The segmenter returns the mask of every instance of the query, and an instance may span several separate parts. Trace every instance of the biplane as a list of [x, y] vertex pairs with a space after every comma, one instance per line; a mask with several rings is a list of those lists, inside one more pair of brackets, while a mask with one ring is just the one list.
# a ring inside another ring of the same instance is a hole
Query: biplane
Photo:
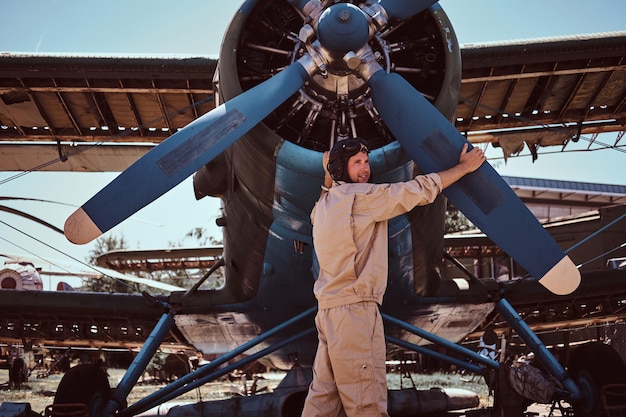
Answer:
[[[2, 169], [24, 171], [23, 161], [58, 162], [65, 170], [99, 170], [104, 163], [124, 171], [66, 220], [65, 235], [76, 244], [92, 241], [193, 174], [196, 198], [217, 197], [222, 201], [223, 254], [214, 266], [224, 268], [225, 286], [207, 292], [194, 288], [164, 296], [0, 291], [1, 311], [24, 338], [35, 338], [39, 331], [61, 339], [73, 333], [92, 338], [137, 337], [144, 346], [113, 393], [90, 377], [58, 388], [66, 402], [87, 402], [92, 416], [135, 416], [252, 360], [291, 371], [275, 397], [236, 402], [239, 415], [296, 415], [306, 393], [306, 369], [312, 362], [316, 349], [314, 284], [316, 267], [309, 216], [322, 180], [321, 154], [337, 141], [356, 136], [365, 137], [373, 148], [370, 158], [377, 182], [405, 181], [417, 174], [449, 167], [464, 143], [491, 142], [512, 155], [522, 147], [565, 146], [584, 135], [623, 130], [626, 98], [626, 33], [617, 33], [531, 43], [460, 48], [444, 10], [434, 1], [381, 1], [357, 5], [350, 2], [249, 0], [236, 13], [223, 40], [220, 59], [124, 59], [18, 56], [1, 56], [0, 140], [29, 142], [3, 145]], [[583, 274], [557, 241], [542, 226], [489, 164], [484, 165], [432, 204], [389, 222], [389, 283], [383, 306], [389, 355], [404, 349], [432, 355], [474, 372], [501, 371], [503, 364], [458, 345], [495, 311], [536, 356], [546, 374], [557, 383], [550, 399], [570, 401], [579, 416], [601, 415], [600, 391], [603, 385], [625, 383], [623, 360], [606, 344], [586, 344], [564, 358], [555, 356], [519, 316], [511, 300], [544, 299], [569, 312], [565, 301], [600, 292], [599, 287], [608, 282], [612, 289], [614, 313], [622, 306], [624, 273], [620, 269]], [[522, 278], [506, 284], [478, 276], [458, 262], [462, 277], [443, 276], [443, 221], [448, 199], [525, 271]], [[171, 336], [221, 357], [138, 402], [126, 407], [125, 399], [155, 351]], [[422, 407], [413, 394], [390, 393], [390, 415], [415, 415]], [[235, 405], [208, 404], [171, 412], [219, 415]], [[71, 397], [76, 386], [89, 387], [87, 398]], [[441, 354], [424, 348], [437, 343], [451, 354]], [[138, 319], [152, 320], [153, 326], [131, 324]], [[158, 146], [136, 146], [136, 142], [159, 142]], [[109, 323], [100, 328], [94, 316]], [[79, 324], [75, 316], [90, 318]], [[500, 409], [508, 405], [498, 396]]]

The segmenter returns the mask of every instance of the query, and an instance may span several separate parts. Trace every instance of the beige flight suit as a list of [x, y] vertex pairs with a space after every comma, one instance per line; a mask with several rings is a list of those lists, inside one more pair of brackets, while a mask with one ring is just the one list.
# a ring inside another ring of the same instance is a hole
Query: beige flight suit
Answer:
[[441, 180], [437, 174], [427, 174], [406, 182], [389, 184], [338, 183], [320, 197], [311, 214], [315, 250], [321, 270], [313, 288], [319, 308], [316, 318], [319, 342], [313, 368], [313, 380], [309, 388], [302, 416], [387, 416], [386, 351], [383, 326], [378, 307], [382, 302], [387, 283], [388, 249], [387, 221], [418, 206], [431, 203], [442, 190]]

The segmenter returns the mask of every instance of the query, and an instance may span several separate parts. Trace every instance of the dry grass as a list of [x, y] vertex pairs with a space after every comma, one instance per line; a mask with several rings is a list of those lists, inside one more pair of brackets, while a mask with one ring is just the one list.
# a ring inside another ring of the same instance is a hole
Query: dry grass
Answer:
[[[8, 381], [8, 371], [0, 368], [0, 382], [2, 386], [0, 390], [0, 397], [1, 401], [30, 403], [33, 411], [43, 414], [46, 406], [52, 404], [57, 387], [64, 374], [53, 374], [46, 378], [38, 378], [33, 374], [20, 390], [9, 390], [4, 383]], [[435, 373], [431, 375], [422, 375], [412, 374], [411, 378], [396, 374], [388, 374], [389, 389], [408, 388], [414, 386], [418, 389], [428, 389], [434, 387], [446, 388], [450, 387], [466, 389], [478, 393], [481, 400], [481, 406], [491, 405], [491, 399], [488, 395], [487, 388], [480, 377], [476, 377], [473, 382], [463, 382], [458, 374]], [[210, 383], [189, 392], [176, 400], [193, 401], [206, 401], [226, 398], [233, 395], [240, 388], [240, 384], [223, 381]], [[142, 384], [136, 386], [127, 399], [130, 404], [154, 392], [163, 385]], [[270, 373], [263, 376], [258, 385], [259, 389], [266, 388], [271, 391], [280, 381], [282, 374], [276, 373]], [[116, 369], [109, 369], [109, 381], [111, 386], [115, 387], [123, 375], [124, 370]]]
[[8, 370], [4, 369], [0, 369], [0, 383], [2, 383], [0, 397], [3, 402], [29, 402], [33, 411], [42, 413], [47, 405], [52, 404], [56, 388], [62, 377], [62, 374], [54, 374], [47, 378], [38, 379], [33, 376], [27, 382], [23, 384], [20, 390], [12, 389], [8, 390], [8, 383], [9, 379]]
[[[19, 390], [13, 389], [8, 389], [7, 383], [9, 379], [7, 370], [0, 370], [0, 383], [2, 383], [2, 388], [0, 388], [0, 398], [2, 401], [15, 402], [27, 402], [31, 404], [31, 409], [36, 412], [43, 414], [45, 407], [52, 404], [57, 387], [64, 374], [52, 374], [45, 378], [38, 378], [33, 374], [26, 383], [25, 382]], [[192, 401], [219, 399], [232, 395], [231, 383], [223, 382], [214, 382], [203, 386], [196, 390], [191, 391], [177, 399]], [[158, 384], [143, 383], [135, 386], [128, 397], [128, 402], [130, 404], [154, 392], [164, 385]], [[120, 369], [108, 369], [110, 387], [116, 387], [126, 370]]]

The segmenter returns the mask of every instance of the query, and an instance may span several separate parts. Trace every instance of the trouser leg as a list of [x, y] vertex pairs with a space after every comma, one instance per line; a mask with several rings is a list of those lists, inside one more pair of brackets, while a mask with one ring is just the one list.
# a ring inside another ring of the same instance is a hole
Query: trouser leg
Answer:
[[376, 302], [366, 302], [334, 308], [330, 313], [327, 325], [327, 341], [330, 359], [340, 397], [347, 416], [351, 417], [362, 416], [387, 416], [387, 392], [385, 358], [386, 352], [382, 320]]
[[313, 370], [314, 374], [302, 415], [306, 417], [342, 415], [342, 407], [348, 417], [367, 416], [377, 416], [388, 417], [387, 408], [387, 392], [385, 358], [386, 352], [382, 320], [376, 302], [365, 302], [318, 311], [316, 319], [319, 335], [319, 342]]
[[324, 317], [326, 310], [321, 310], [316, 317], [316, 323], [318, 330], [318, 338], [319, 340], [316, 354], [313, 365], [313, 378], [305, 402], [302, 417], [341, 417], [345, 416], [335, 381], [334, 375], [329, 356], [328, 348], [324, 326], [319, 323], [325, 321]]

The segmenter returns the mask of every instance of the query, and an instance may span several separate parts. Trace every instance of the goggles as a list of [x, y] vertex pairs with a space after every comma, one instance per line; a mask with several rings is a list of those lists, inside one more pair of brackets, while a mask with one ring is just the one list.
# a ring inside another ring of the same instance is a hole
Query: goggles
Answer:
[[364, 140], [358, 139], [347, 139], [341, 142], [341, 151], [346, 154], [353, 155], [357, 154], [359, 152], [363, 152], [369, 155], [370, 151], [366, 144]]

